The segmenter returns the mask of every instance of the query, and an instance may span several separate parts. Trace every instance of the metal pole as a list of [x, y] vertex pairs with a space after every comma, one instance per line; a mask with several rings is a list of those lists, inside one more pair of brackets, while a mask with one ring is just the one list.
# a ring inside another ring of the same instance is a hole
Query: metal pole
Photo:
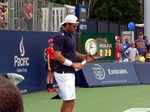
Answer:
[[33, 25], [32, 30], [35, 31], [36, 31], [36, 18], [37, 20], [36, 15], [36, 10], [37, 12], [36, 8], [36, 4], [35, 6], [36, 2], [37, 1], [33, 0], [33, 5], [34, 9], [33, 16], [33, 24], [32, 22]]
[[148, 36], [150, 42], [150, 0], [144, 0], [144, 35]]
[[8, 0], [8, 29], [10, 30], [14, 30], [14, 0]]

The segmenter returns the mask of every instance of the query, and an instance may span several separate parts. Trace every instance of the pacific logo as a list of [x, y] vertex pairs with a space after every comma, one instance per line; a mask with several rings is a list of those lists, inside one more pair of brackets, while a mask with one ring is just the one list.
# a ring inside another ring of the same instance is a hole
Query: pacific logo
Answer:
[[20, 52], [20, 56], [19, 58], [16, 54], [14, 57], [14, 67], [17, 67], [15, 66], [19, 67], [22, 66], [20, 67], [25, 66], [29, 66], [29, 57], [24, 57], [25, 55], [25, 50], [23, 42], [23, 38], [22, 36], [19, 47]]

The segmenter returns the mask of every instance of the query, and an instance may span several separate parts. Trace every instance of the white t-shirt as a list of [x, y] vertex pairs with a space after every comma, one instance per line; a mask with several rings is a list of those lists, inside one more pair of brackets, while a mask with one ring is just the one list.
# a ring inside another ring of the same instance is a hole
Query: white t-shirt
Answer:
[[139, 54], [136, 48], [129, 47], [125, 52], [126, 52], [131, 59], [131, 61], [135, 61], [137, 53], [138, 54]]

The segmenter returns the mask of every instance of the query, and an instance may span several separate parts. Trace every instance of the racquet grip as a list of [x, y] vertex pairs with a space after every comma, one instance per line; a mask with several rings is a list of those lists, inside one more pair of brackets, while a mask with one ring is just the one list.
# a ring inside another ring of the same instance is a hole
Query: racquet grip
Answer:
[[[80, 63], [83, 65], [85, 65], [86, 64], [86, 60], [85, 60]], [[75, 69], [75, 71], [78, 71], [78, 69]]]
[[87, 64], [86, 63], [86, 60], [85, 60], [80, 63], [83, 65]]

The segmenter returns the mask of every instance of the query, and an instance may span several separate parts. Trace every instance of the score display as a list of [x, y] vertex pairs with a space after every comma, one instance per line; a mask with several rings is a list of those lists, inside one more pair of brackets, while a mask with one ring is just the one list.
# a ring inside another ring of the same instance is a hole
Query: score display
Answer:
[[82, 33], [78, 34], [78, 52], [80, 52], [84, 54], [87, 54], [92, 55], [93, 59], [93, 62], [111, 61], [113, 61], [115, 60], [115, 34], [111, 33]]

